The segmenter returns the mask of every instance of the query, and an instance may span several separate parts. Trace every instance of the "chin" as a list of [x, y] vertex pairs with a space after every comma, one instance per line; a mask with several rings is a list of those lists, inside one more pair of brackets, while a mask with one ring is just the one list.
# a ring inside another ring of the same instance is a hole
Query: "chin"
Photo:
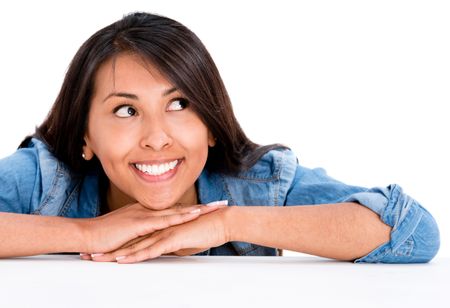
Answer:
[[171, 207], [175, 204], [175, 201], [169, 200], [138, 200], [139, 203], [145, 207], [152, 210], [162, 210], [167, 209]]

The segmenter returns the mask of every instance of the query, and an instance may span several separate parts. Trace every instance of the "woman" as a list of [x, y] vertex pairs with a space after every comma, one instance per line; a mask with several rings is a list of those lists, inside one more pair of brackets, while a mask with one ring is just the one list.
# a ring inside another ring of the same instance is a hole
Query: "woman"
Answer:
[[279, 145], [259, 146], [247, 138], [234, 116], [228, 95], [212, 59], [199, 39], [184, 26], [168, 18], [144, 13], [134, 13], [97, 32], [81, 46], [70, 66], [58, 97], [47, 118], [32, 137], [25, 139], [16, 153], [0, 161], [0, 222], [2, 226], [0, 256], [5, 257], [57, 252], [81, 252], [82, 259], [131, 263], [154, 258], [164, 254], [189, 255], [276, 255], [276, 248], [293, 250], [341, 260], [396, 263], [427, 262], [435, 256], [439, 248], [439, 231], [431, 215], [397, 185], [369, 189], [347, 185], [328, 177], [322, 169], [310, 170], [299, 165], [293, 153], [286, 147]]

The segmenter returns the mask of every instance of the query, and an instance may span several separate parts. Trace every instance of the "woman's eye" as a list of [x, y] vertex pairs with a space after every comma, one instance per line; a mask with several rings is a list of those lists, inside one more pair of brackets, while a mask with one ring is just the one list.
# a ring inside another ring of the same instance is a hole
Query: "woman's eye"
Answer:
[[136, 115], [137, 112], [136, 111], [132, 106], [118, 106], [114, 111], [115, 114], [119, 117], [123, 118], [130, 117]]
[[182, 110], [186, 108], [188, 104], [188, 102], [184, 99], [177, 99], [173, 101], [169, 104], [168, 110]]

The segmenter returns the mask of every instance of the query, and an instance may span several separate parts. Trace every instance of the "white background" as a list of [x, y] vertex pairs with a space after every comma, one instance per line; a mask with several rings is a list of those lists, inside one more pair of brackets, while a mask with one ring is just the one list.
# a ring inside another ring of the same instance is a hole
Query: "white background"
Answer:
[[24, 136], [33, 132], [35, 126], [41, 123], [56, 97], [69, 62], [80, 45], [94, 32], [133, 11], [145, 11], [162, 14], [182, 22], [199, 36], [215, 59], [233, 102], [237, 117], [250, 138], [261, 144], [280, 142], [289, 145], [298, 155], [300, 163], [309, 167], [324, 167], [331, 176], [348, 183], [370, 187], [398, 183], [432, 213], [440, 225], [442, 243], [439, 256], [449, 256], [450, 227], [449, 195], [450, 151], [448, 134], [450, 130], [448, 105], [450, 101], [450, 6], [448, 1], [384, 1], [221, 1], [120, 1], [96, 2], [92, 1], [50, 2], [32, 1], [0, 2], [0, 125], [1, 131], [0, 158], [12, 153]]

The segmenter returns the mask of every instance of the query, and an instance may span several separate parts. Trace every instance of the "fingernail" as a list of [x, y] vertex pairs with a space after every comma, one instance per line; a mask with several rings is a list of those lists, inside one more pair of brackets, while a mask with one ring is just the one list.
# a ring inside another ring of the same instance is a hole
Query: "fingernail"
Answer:
[[224, 205], [228, 205], [228, 200], [218, 200], [220, 201], [215, 201], [205, 204], [208, 206]]
[[200, 212], [200, 209], [196, 209], [191, 211], [188, 213], [195, 214], [196, 214]]
[[116, 259], [116, 261], [122, 260], [126, 258], [126, 256], [118, 256], [114, 259]]
[[104, 255], [103, 253], [95, 253], [90, 255], [92, 256], [90, 257], [96, 257]]

